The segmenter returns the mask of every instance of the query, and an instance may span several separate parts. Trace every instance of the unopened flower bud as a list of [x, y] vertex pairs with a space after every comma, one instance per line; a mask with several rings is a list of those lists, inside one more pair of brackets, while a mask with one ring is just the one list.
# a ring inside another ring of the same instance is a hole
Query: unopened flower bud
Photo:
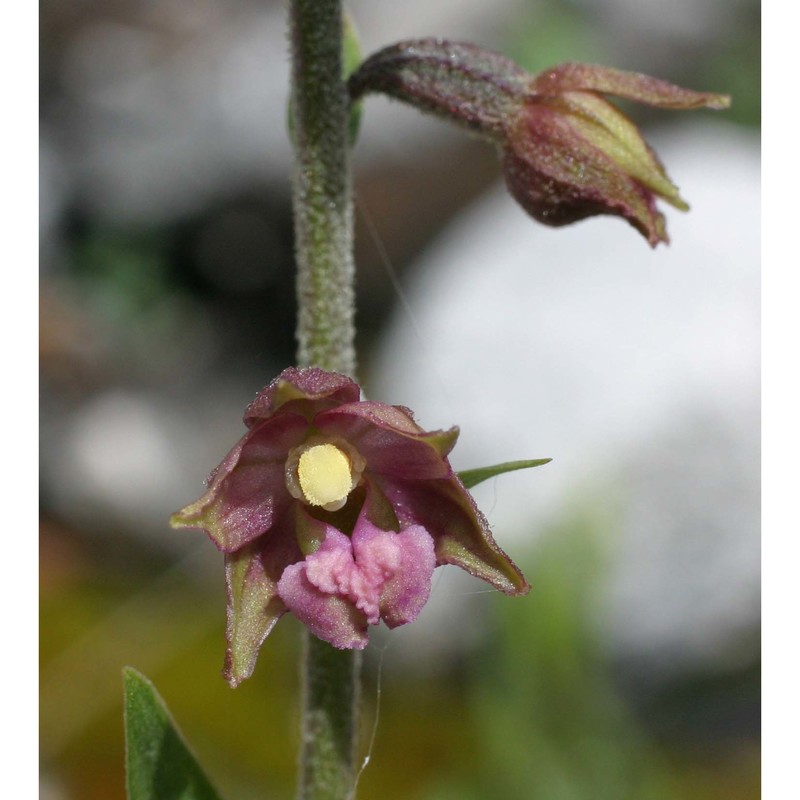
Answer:
[[728, 96], [691, 91], [645, 75], [588, 64], [566, 63], [531, 76], [504, 56], [470, 45], [433, 38], [400, 42], [369, 57], [351, 77], [349, 87], [352, 98], [378, 91], [460, 124], [499, 144], [506, 182], [513, 196], [529, 214], [542, 223], [558, 227], [597, 214], [619, 215], [627, 220], [653, 245], [668, 241], [663, 215], [655, 207], [659, 198], [684, 211], [689, 208], [635, 125], [603, 96], [612, 95], [666, 109], [728, 108]]

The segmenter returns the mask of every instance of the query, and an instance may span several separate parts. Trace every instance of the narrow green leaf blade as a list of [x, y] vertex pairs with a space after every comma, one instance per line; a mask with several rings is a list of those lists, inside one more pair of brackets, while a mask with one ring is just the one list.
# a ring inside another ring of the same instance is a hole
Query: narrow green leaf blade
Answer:
[[125, 702], [126, 764], [128, 800], [220, 800], [189, 749], [171, 717], [165, 704], [153, 685], [144, 675], [127, 666], [123, 671]]
[[468, 470], [457, 473], [458, 476], [467, 489], [471, 488], [488, 479], [508, 472], [536, 467], [549, 463], [553, 459], [549, 458], [525, 460], [506, 462], [500, 464]]

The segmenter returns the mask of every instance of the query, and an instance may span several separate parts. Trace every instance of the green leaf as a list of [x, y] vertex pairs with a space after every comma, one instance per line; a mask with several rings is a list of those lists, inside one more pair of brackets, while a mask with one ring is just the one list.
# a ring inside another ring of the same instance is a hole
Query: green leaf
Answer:
[[549, 463], [553, 459], [547, 458], [542, 459], [513, 461], [485, 467], [468, 470], [457, 473], [458, 477], [467, 489], [471, 488], [488, 479], [508, 472], [536, 467]]
[[123, 671], [125, 715], [127, 790], [129, 800], [220, 800], [192, 754], [174, 723], [165, 704], [150, 681], [134, 669], [126, 667]]

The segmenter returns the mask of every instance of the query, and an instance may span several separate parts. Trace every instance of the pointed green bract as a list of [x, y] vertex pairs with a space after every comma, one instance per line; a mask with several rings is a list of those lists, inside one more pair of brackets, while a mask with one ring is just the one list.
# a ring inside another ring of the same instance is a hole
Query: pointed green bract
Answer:
[[536, 467], [549, 463], [553, 459], [547, 458], [541, 459], [506, 462], [500, 464], [468, 470], [457, 473], [458, 477], [467, 489], [471, 488], [490, 478], [509, 472]]
[[144, 675], [127, 666], [123, 671], [126, 754], [126, 780], [128, 800], [220, 800], [176, 726], [164, 702], [151, 682]]

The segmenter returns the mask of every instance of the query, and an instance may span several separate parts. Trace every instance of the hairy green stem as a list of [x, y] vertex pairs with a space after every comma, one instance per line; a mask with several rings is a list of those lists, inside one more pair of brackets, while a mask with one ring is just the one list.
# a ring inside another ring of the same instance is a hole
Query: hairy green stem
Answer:
[[[352, 375], [355, 371], [353, 224], [348, 139], [348, 99], [342, 72], [342, 12], [340, 0], [291, 0], [292, 90], [292, 124], [295, 152], [293, 191], [296, 246], [298, 313], [298, 365], [319, 367]], [[356, 740], [360, 659], [355, 651], [340, 651], [306, 632], [304, 645], [302, 739], [299, 800], [349, 800], [354, 794]]]
[[298, 362], [352, 375], [355, 369], [353, 223], [348, 137], [348, 97], [342, 74], [342, 13], [340, 0], [291, 0], [293, 131], [295, 143], [294, 203], [298, 294]]
[[304, 653], [305, 663], [303, 679], [304, 690], [303, 733], [299, 799], [304, 800], [348, 800], [354, 796], [355, 774], [355, 737], [359, 692], [360, 652], [354, 651], [338, 650], [306, 632]]

